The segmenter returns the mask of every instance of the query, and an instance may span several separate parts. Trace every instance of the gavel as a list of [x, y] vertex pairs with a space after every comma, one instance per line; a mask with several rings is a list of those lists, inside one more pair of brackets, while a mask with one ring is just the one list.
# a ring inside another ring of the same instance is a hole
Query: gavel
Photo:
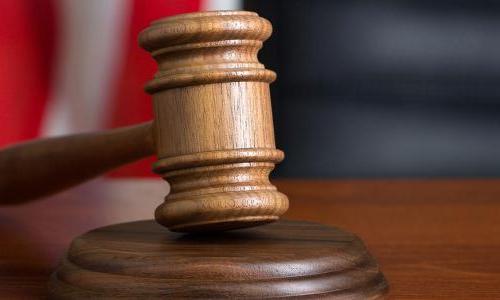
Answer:
[[257, 55], [263, 43], [271, 35], [272, 27], [268, 21], [251, 12], [233, 12], [228, 11], [180, 15], [155, 21], [139, 35], [139, 44], [149, 52], [158, 64], [158, 71], [144, 89], [153, 97], [154, 120], [144, 124], [101, 132], [45, 139], [13, 146], [0, 151], [0, 204], [12, 204], [24, 202], [67, 188], [122, 165], [153, 154], [159, 157], [152, 169], [170, 183], [171, 191], [155, 212], [155, 220], [173, 231], [187, 232], [227, 230], [258, 225], [275, 221], [288, 209], [288, 199], [269, 182], [269, 174], [284, 157], [283, 152], [276, 149], [275, 145], [269, 86], [276, 76], [274, 72], [266, 69], [258, 60]]
[[105, 132], [48, 139], [14, 146], [0, 152], [0, 203], [19, 203], [60, 190], [128, 162], [156, 153], [158, 159], [152, 169], [171, 184], [171, 192], [156, 210], [155, 219], [115, 224], [94, 229], [75, 238], [49, 279], [48, 299], [162, 299], [166, 298], [199, 299], [266, 299], [270, 298], [317, 299], [384, 299], [388, 285], [376, 262], [356, 235], [335, 227], [300, 221], [283, 221], [234, 233], [182, 235], [166, 231], [158, 223], [178, 232], [220, 231], [254, 226], [275, 221], [288, 209], [288, 199], [269, 182], [269, 174], [277, 163], [283, 159], [283, 153], [275, 147], [269, 87], [276, 75], [258, 62], [257, 53], [271, 33], [271, 23], [252, 12], [226, 12], [184, 14], [155, 21], [139, 35], [140, 46], [149, 51], [158, 64], [158, 72], [146, 86], [146, 91], [153, 95], [154, 121], [144, 124]]

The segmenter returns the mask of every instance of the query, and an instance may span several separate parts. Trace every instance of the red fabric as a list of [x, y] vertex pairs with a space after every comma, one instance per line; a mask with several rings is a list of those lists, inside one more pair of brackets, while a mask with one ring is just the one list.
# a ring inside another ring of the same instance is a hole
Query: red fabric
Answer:
[[[146, 82], [151, 80], [157, 68], [155, 62], [147, 52], [139, 47], [137, 40], [139, 33], [145, 28], [154, 20], [164, 17], [181, 13], [191, 12], [199, 10], [200, 6], [200, 0], [171, 0], [167, 1], [163, 0], [134, 0], [129, 32], [127, 38], [123, 69], [118, 80], [116, 88], [117, 94], [114, 100], [114, 105], [110, 127], [117, 127], [147, 121], [153, 118], [151, 97], [144, 92], [143, 88]], [[146, 176], [153, 175], [151, 171], [151, 166], [156, 158], [152, 157], [123, 167], [112, 172], [110, 175], [115, 176]]]
[[37, 137], [41, 126], [41, 122], [47, 101], [52, 78], [55, 38], [55, 25], [54, 6], [52, 0], [17, 0], [13, 1], [0, 1], [0, 126], [0, 147], [16, 142]]

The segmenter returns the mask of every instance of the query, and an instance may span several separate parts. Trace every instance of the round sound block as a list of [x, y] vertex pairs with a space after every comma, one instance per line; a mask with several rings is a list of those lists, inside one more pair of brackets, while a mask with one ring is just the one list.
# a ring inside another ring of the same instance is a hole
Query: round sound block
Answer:
[[62, 262], [51, 278], [49, 285], [50, 298], [60, 299], [107, 298], [145, 299], [168, 298], [231, 299], [289, 297], [337, 299], [374, 299], [383, 298], [388, 286], [376, 263], [359, 238], [348, 232], [336, 228], [308, 222], [282, 221], [260, 227], [218, 234], [186, 235], [170, 232], [151, 220], [113, 225], [96, 229], [75, 239]]

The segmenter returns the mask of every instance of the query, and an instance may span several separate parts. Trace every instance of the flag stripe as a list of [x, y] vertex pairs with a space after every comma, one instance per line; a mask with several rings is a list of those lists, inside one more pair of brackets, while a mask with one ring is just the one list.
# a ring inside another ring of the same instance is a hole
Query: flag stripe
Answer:
[[3, 23], [0, 27], [0, 118], [1, 122], [0, 139], [0, 146], [4, 146], [12, 143], [34, 138], [39, 135], [41, 121], [47, 101], [52, 78], [54, 51], [56, 32], [55, 33], [54, 3], [49, 0], [17, 0], [15, 1], [0, 1], [0, 19]]
[[110, 95], [110, 85], [115, 81], [123, 50], [123, 39], [130, 15], [130, 0], [87, 0], [83, 1], [63, 0], [58, 0], [59, 15], [58, 20], [60, 36], [58, 46], [54, 79], [50, 100], [44, 117], [42, 135], [58, 135], [103, 129], [109, 117]]
[[[151, 79], [156, 70], [156, 64], [147, 52], [138, 47], [137, 38], [140, 32], [154, 20], [172, 15], [203, 10], [241, 9], [242, 0], [105, 0], [87, 0], [83, 1], [65, 0], [17, 0], [13, 1], [0, 1], [0, 76], [0, 146], [41, 136], [66, 134], [124, 126], [153, 119], [151, 97], [143, 92], [143, 85]], [[150, 176], [153, 157], [114, 171], [113, 176]]]

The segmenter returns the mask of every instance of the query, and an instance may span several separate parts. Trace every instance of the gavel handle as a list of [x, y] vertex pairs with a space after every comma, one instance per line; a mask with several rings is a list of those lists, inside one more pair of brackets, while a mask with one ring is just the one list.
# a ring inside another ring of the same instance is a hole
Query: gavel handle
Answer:
[[152, 131], [153, 122], [101, 132], [80, 134], [44, 139], [11, 146], [0, 151], [0, 204], [16, 204], [21, 203], [62, 190], [97, 176], [112, 169], [155, 153]]

